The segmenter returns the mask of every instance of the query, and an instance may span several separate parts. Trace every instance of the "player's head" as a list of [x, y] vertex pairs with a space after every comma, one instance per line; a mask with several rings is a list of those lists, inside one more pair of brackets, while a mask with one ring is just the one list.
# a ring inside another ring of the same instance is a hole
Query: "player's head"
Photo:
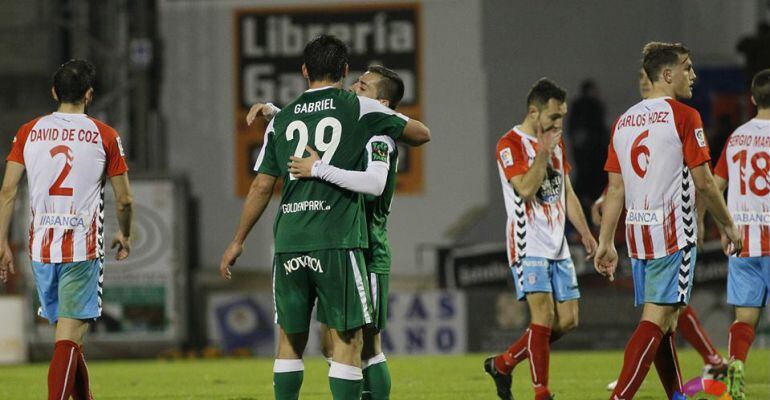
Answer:
[[561, 129], [563, 125], [563, 120], [567, 111], [566, 96], [566, 91], [560, 87], [553, 81], [547, 78], [540, 78], [531, 88], [527, 97], [527, 119], [535, 126], [540, 125], [544, 132]]
[[95, 79], [96, 70], [93, 64], [85, 60], [70, 60], [60, 66], [54, 74], [53, 79], [52, 95], [57, 102], [79, 105], [87, 105], [93, 100], [93, 86]]
[[362, 74], [352, 86], [352, 90], [356, 92], [357, 95], [371, 98], [379, 101], [384, 105], [392, 109], [396, 109], [403, 97], [404, 93], [404, 82], [397, 73], [383, 66], [377, 65], [373, 65], [368, 68], [366, 73]]
[[640, 96], [643, 99], [647, 99], [650, 95], [652, 91], [652, 85], [646, 73], [644, 68], [640, 68], [639, 72], [638, 81]]
[[647, 74], [653, 86], [659, 86], [664, 87], [666, 91], [678, 98], [688, 99], [692, 97], [692, 87], [695, 81], [696, 75], [694, 71], [689, 49], [680, 43], [650, 42], [643, 47], [643, 67]]
[[751, 87], [752, 101], [759, 109], [770, 109], [770, 69], [766, 69], [757, 73], [753, 78]]
[[303, 54], [303, 63], [302, 70], [303, 76], [311, 82], [327, 81], [337, 83], [347, 76], [349, 56], [347, 46], [340, 40], [334, 36], [325, 34], [319, 36], [312, 40], [305, 46]]

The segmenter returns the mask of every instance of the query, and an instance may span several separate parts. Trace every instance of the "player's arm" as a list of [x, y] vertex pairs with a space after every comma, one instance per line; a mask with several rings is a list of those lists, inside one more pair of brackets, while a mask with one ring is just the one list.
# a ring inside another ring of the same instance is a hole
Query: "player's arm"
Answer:
[[[706, 207], [702, 196], [696, 196], [696, 207], [698, 222], [698, 247], [702, 248], [704, 242], [705, 234], [705, 221]], [[727, 186], [728, 181], [716, 174], [714, 174], [713, 177], [717, 187], [720, 193], [723, 193]]]
[[560, 140], [561, 132], [551, 133], [544, 133], [538, 128], [537, 136], [538, 140], [538, 146], [536, 155], [534, 160], [525, 173], [511, 178], [510, 182], [520, 197], [526, 201], [531, 200], [539, 189], [545, 177], [549, 160]]
[[257, 103], [252, 106], [247, 114], [246, 119], [247, 125], [250, 126], [257, 117], [263, 117], [267, 122], [271, 121], [276, 114], [282, 110], [270, 102], [267, 103]]
[[722, 195], [724, 188], [720, 189], [715, 180], [707, 163], [705, 163], [691, 169], [693, 180], [697, 191], [696, 204], [700, 198], [704, 214], [707, 210], [711, 214], [723, 238], [723, 248], [727, 254], [737, 254], [742, 249], [742, 237], [733, 222]]
[[411, 146], [419, 146], [428, 142], [431, 140], [431, 136], [430, 129], [420, 121], [410, 118], [407, 122], [402, 135], [399, 140]]
[[119, 226], [119, 230], [112, 244], [112, 248], [117, 248], [116, 260], [122, 260], [127, 258], [130, 252], [133, 210], [132, 207], [133, 199], [127, 172], [122, 174], [109, 177], [115, 198], [117, 218]]
[[290, 157], [288, 172], [296, 178], [317, 178], [333, 184], [342, 188], [355, 192], [377, 196], [381, 195], [386, 185], [389, 168], [388, 158], [393, 150], [387, 143], [389, 150], [385, 156], [385, 161], [373, 160], [370, 148], [367, 152], [369, 162], [365, 171], [357, 171], [347, 170], [330, 165], [321, 160], [317, 152], [308, 145], [305, 150], [311, 155], [305, 158]]
[[734, 224], [719, 187], [718, 188], [707, 162], [690, 169], [697, 192], [696, 199], [700, 197], [705, 209], [710, 212], [720, 231], [723, 237], [723, 250], [728, 254], [737, 254], [742, 249], [742, 238], [737, 228]]
[[595, 200], [590, 209], [591, 213], [591, 221], [595, 226], [599, 227], [601, 223], [602, 213], [602, 208], [604, 203], [606, 191], [606, 186], [600, 197]]
[[234, 237], [222, 257], [220, 264], [220, 275], [226, 279], [231, 279], [231, 272], [229, 267], [233, 265], [242, 252], [243, 248], [243, 244], [250, 231], [262, 215], [270, 201], [277, 178], [271, 175], [259, 172], [252, 182], [242, 210], [237, 230]]
[[610, 281], [614, 280], [614, 274], [617, 267], [618, 258], [614, 243], [614, 235], [617, 228], [618, 221], [623, 209], [625, 196], [623, 179], [621, 173], [608, 172], [608, 185], [603, 206], [603, 211], [600, 229], [599, 242], [594, 262], [596, 271], [601, 274], [608, 277]]
[[581, 205], [571, 183], [569, 176], [565, 174], [564, 176], [565, 180], [566, 199], [566, 207], [567, 217], [572, 224], [581, 236], [581, 240], [586, 252], [586, 260], [587, 260], [594, 256], [597, 247], [597, 243], [590, 230], [584, 213]]
[[0, 192], [0, 280], [7, 283], [8, 273], [13, 274], [14, 272], [13, 255], [9, 245], [9, 232], [15, 201], [18, 191], [18, 185], [24, 175], [25, 165], [10, 160], [6, 165], [5, 174]]

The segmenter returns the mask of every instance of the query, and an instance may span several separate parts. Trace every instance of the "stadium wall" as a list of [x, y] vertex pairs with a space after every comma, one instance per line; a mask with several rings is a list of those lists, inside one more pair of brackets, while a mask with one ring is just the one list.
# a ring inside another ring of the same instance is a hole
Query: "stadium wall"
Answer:
[[[487, 135], [486, 88], [482, 56], [482, 4], [474, 1], [422, 1], [423, 108], [423, 119], [431, 128], [434, 140], [424, 151], [425, 186], [422, 194], [396, 197], [390, 227], [395, 273], [433, 275], [433, 266], [415, 270], [417, 244], [445, 242], [444, 234], [470, 207], [486, 204], [490, 163], [477, 160], [488, 160], [491, 153]], [[185, 2], [168, 0], [160, 2], [161, 31], [163, 43], [163, 73], [162, 104], [169, 140], [168, 163], [172, 170], [184, 172], [190, 177], [191, 191], [198, 204], [198, 248], [199, 264], [209, 270], [217, 267], [221, 253], [231, 238], [239, 216], [242, 200], [234, 195], [233, 149], [235, 125], [234, 112], [233, 18], [236, 9], [251, 7], [279, 7], [327, 4], [380, 4], [388, 2], [292, 1], [207, 1]], [[249, 237], [245, 253], [238, 262], [241, 268], [266, 271], [271, 264], [272, 223], [276, 208], [273, 204]]]

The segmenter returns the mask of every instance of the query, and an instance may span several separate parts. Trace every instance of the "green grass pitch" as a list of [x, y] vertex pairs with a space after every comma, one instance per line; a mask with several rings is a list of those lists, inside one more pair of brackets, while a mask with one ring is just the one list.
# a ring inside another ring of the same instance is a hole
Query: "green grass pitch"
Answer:
[[[272, 398], [272, 359], [213, 359], [212, 360], [148, 361], [96, 361], [89, 363], [93, 391], [96, 399], [210, 399], [247, 400]], [[393, 381], [392, 398], [396, 400], [407, 399], [496, 399], [492, 382], [482, 371], [484, 354], [457, 356], [392, 356], [389, 360]], [[558, 400], [578, 400], [607, 399], [610, 394], [603, 388], [618, 374], [622, 357], [621, 351], [601, 352], [554, 351], [551, 358], [550, 386]], [[0, 399], [17, 400], [46, 398], [47, 364], [0, 367]], [[750, 399], [770, 399], [770, 350], [752, 350], [747, 365], [747, 393]], [[307, 360], [301, 399], [329, 399], [325, 361], [315, 357]], [[518, 399], [531, 399], [533, 395], [530, 385], [528, 368], [523, 363], [514, 373], [514, 396]], [[635, 399], [665, 399], [653, 367]], [[680, 362], [685, 380], [698, 375], [702, 361], [693, 350], [680, 351]]]

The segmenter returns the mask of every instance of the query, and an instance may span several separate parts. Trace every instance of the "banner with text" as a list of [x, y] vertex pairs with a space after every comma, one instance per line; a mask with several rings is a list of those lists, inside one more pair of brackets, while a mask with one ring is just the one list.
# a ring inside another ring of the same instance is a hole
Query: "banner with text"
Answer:
[[[258, 102], [272, 102], [280, 107], [290, 102], [308, 88], [306, 81], [301, 75], [302, 55], [306, 42], [323, 33], [335, 35], [346, 43], [350, 50], [350, 73], [345, 83], [346, 88], [371, 65], [378, 64], [395, 70], [405, 82], [405, 94], [398, 111], [414, 118], [422, 119], [421, 92], [421, 65], [420, 6], [415, 4], [376, 4], [361, 6], [321, 6], [286, 8], [241, 9], [235, 12], [235, 91], [236, 95], [235, 114], [236, 130], [235, 151], [236, 195], [245, 196], [255, 175], [253, 168], [262, 145], [266, 122], [260, 118], [252, 127], [246, 126], [245, 117], [251, 105]], [[398, 193], [420, 193], [423, 188], [422, 149], [400, 146]]]

